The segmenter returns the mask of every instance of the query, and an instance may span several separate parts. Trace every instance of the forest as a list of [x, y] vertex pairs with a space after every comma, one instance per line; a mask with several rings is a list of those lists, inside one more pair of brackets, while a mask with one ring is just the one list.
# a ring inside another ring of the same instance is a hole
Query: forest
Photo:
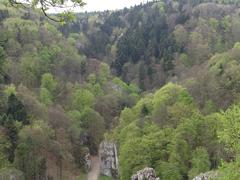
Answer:
[[98, 156], [99, 146], [102, 141], [113, 142], [117, 146], [119, 165], [117, 176], [113, 177], [101, 176], [98, 180], [130, 180], [133, 174], [147, 167], [153, 168], [160, 180], [190, 180], [202, 173], [211, 172], [218, 174], [212, 180], [240, 180], [240, 0], [158, 0], [114, 11], [76, 13], [74, 21], [60, 23], [52, 20], [37, 9], [30, 8], [20, 9], [0, 3], [0, 180], [9, 180], [12, 174], [18, 180], [96, 180], [87, 178], [86, 155]]

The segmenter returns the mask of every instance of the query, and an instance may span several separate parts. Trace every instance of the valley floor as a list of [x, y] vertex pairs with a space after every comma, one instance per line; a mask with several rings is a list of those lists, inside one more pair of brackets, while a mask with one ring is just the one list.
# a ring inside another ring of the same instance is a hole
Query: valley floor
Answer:
[[97, 156], [92, 156], [91, 159], [92, 163], [92, 167], [88, 174], [88, 180], [98, 180], [100, 172], [100, 164], [99, 157]]

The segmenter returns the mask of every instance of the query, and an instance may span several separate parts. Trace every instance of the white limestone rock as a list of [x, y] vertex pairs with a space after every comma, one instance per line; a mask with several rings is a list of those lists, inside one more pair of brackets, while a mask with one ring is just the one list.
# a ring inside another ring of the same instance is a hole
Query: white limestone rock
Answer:
[[117, 151], [116, 145], [114, 143], [106, 141], [104, 141], [100, 144], [99, 149], [100, 167], [100, 172], [101, 174], [106, 176], [113, 177], [117, 178], [119, 174], [119, 167]]
[[214, 180], [217, 176], [218, 175], [216, 171], [210, 171], [208, 172], [199, 174], [199, 175], [192, 179], [195, 180]]
[[152, 168], [147, 167], [145, 168], [144, 169], [139, 171], [131, 177], [131, 180], [160, 180], [160, 178], [156, 177], [156, 174], [154, 169]]

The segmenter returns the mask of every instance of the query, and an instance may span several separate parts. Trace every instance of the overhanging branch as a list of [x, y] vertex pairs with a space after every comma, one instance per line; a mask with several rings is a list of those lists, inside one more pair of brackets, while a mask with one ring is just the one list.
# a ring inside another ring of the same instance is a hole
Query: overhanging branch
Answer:
[[51, 20], [57, 22], [63, 22], [67, 19], [69, 14], [67, 13], [71, 13], [71, 11], [67, 12], [65, 13], [67, 14], [61, 13], [56, 15], [55, 17], [51, 15], [47, 12], [48, 9], [52, 7], [55, 8], [59, 8], [63, 9], [63, 8], [67, 9], [71, 9], [77, 7], [77, 6], [81, 7], [85, 5], [85, 3], [80, 0], [76, 1], [77, 0], [72, 0], [70, 1], [74, 4], [70, 5], [66, 5], [65, 2], [67, 1], [63, 0], [60, 2], [53, 0], [40, 0], [35, 3], [32, 2], [34, 1], [28, 0], [27, 1], [25, 5], [25, 3], [20, 1], [21, 0], [8, 0], [11, 6], [16, 7], [16, 8], [20, 6], [20, 7], [28, 9], [30, 7], [35, 8], [39, 8], [46, 17]]

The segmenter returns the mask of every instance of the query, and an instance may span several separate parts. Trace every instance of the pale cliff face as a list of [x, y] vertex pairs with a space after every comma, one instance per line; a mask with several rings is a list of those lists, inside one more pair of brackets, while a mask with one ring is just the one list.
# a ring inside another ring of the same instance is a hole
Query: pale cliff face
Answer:
[[156, 177], [156, 174], [154, 169], [152, 168], [147, 167], [139, 171], [131, 177], [131, 180], [160, 180], [160, 178]]
[[100, 167], [100, 173], [103, 175], [111, 177], [118, 177], [119, 172], [117, 150], [116, 145], [113, 143], [105, 141], [103, 141], [100, 145], [99, 149]]
[[218, 175], [219, 174], [215, 171], [208, 171], [210, 172], [202, 173], [200, 174], [193, 179], [194, 180], [214, 180]]

